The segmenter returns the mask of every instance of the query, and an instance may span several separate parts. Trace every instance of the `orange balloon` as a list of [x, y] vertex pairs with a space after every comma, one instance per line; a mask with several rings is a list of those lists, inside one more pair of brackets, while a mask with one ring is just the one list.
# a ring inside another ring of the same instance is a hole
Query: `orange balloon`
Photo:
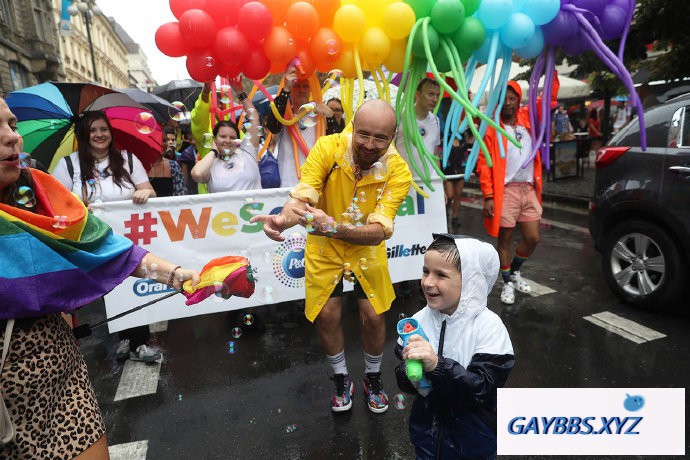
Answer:
[[308, 51], [308, 44], [305, 42], [300, 42], [297, 52], [296, 57], [300, 60], [301, 68], [304, 72], [302, 75], [300, 71], [297, 71], [299, 78], [307, 78], [315, 72], [316, 66], [316, 62], [313, 58]]
[[398, 40], [391, 40], [390, 45], [390, 51], [387, 57], [383, 61], [383, 65], [389, 70], [393, 72], [399, 73], [403, 72], [405, 60], [407, 41], [406, 39], [402, 39]]
[[320, 28], [309, 42], [309, 50], [311, 55], [317, 63], [325, 62], [332, 62], [337, 60], [342, 50], [343, 45], [341, 39], [332, 29], [326, 28]]
[[314, 6], [318, 13], [321, 27], [328, 27], [332, 26], [335, 13], [340, 6], [340, 0], [313, 0], [312, 2]]
[[269, 35], [265, 40], [264, 45], [265, 54], [272, 63], [277, 62], [286, 63], [296, 55], [297, 47], [296, 41], [288, 30], [283, 27], [278, 26], [274, 26]]
[[299, 1], [291, 4], [287, 11], [285, 20], [288, 31], [292, 33], [295, 38], [303, 40], [308, 40], [315, 34], [319, 27], [319, 16], [313, 5], [304, 1]]
[[260, 0], [271, 12], [273, 20], [273, 25], [283, 25], [288, 7], [290, 6], [291, 2], [290, 0]]
[[342, 71], [343, 75], [348, 78], [352, 78], [357, 75], [354, 57], [353, 45], [349, 44], [344, 45], [344, 46], [339, 59], [333, 64], [333, 69], [338, 69]]
[[285, 72], [288, 62], [280, 63], [282, 62], [272, 62], [271, 65], [269, 72], [271, 74], [279, 75]]

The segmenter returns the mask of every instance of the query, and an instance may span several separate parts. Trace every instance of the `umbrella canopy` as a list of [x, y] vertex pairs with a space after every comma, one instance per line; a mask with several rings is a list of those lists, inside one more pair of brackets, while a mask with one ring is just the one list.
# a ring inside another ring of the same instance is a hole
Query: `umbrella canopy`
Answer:
[[[365, 102], [367, 100], [380, 98], [375, 81], [368, 79], [362, 81], [365, 93], [364, 98]], [[340, 89], [331, 87], [324, 93], [322, 98], [323, 102], [326, 102], [332, 98], [341, 98]], [[353, 103], [357, 103], [359, 96], [360, 87], [359, 80], [355, 78], [353, 90]], [[389, 89], [391, 101], [395, 101], [397, 94], [398, 88], [395, 84], [389, 83]]]
[[44, 165], [48, 165], [48, 170], [52, 171], [59, 160], [77, 149], [77, 144], [74, 134], [74, 122], [79, 114], [87, 110], [102, 110], [108, 117], [113, 127], [112, 138], [117, 148], [130, 151], [138, 157], [146, 168], [160, 156], [162, 140], [162, 131], [156, 122], [151, 111], [124, 94], [116, 92], [110, 89], [87, 83], [67, 83], [49, 82], [9, 93], [6, 98], [7, 105], [19, 119], [17, 127], [24, 140], [24, 151]]
[[184, 79], [182, 80], [173, 80], [164, 85], [154, 88], [153, 93], [161, 98], [171, 102], [179, 101], [184, 103], [190, 111], [202, 90], [203, 84], [191, 79]]
[[153, 114], [157, 122], [162, 125], [166, 123], [170, 118], [179, 111], [168, 101], [154, 94], [146, 92], [136, 87], [134, 88], [124, 88], [116, 90], [125, 94], [126, 94], [134, 100], [149, 109]]

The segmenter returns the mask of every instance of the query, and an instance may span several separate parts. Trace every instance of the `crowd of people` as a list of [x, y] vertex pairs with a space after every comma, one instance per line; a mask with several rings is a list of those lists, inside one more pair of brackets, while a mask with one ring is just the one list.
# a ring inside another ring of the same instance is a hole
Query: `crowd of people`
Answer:
[[[163, 126], [161, 153], [147, 171], [135, 154], [116, 149], [110, 119], [101, 111], [86, 111], [75, 117], [76, 151], [58, 162], [51, 176], [20, 165], [22, 141], [16, 130], [17, 119], [0, 98], [0, 249], [17, 244], [4, 237], [17, 225], [27, 234], [26, 252], [38, 250], [30, 242], [48, 233], [60, 236], [60, 244], [48, 244], [37, 257], [63, 257], [67, 247], [94, 252], [98, 245], [81, 243], [82, 233], [48, 228], [59, 212], [69, 213], [87, 229], [103, 233], [111, 248], [117, 246], [117, 274], [89, 277], [89, 298], [80, 298], [69, 283], [59, 287], [66, 312], [86, 303], [102, 304], [102, 296], [128, 276], [150, 276], [149, 264], [158, 264], [155, 280], [179, 289], [184, 279], [198, 282], [199, 274], [157, 257], [112, 232], [88, 211], [98, 202], [129, 200], [137, 207], [156, 197], [288, 187], [291, 195], [279, 214], [252, 216], [251, 223], [260, 222], [268, 239], [284, 241], [284, 232], [297, 225], [308, 228], [305, 255], [305, 317], [313, 322], [335, 385], [329, 404], [332, 412], [348, 412], [354, 403], [354, 381], [345, 359], [346, 338], [342, 328], [344, 279], [352, 283], [361, 325], [364, 400], [371, 413], [385, 413], [389, 403], [381, 367], [387, 330], [385, 316], [396, 296], [387, 264], [386, 242], [393, 234], [397, 210], [408, 194], [419, 153], [410, 145], [391, 105], [379, 99], [363, 102], [350, 120], [345, 120], [342, 102], [337, 98], [312, 103], [312, 122], [288, 127], [272, 110], [261, 116], [244, 90], [241, 78], [230, 83], [245, 122], [239, 125], [230, 119], [213, 120], [211, 82], [206, 83], [192, 110], [190, 127]], [[497, 246], [455, 234], [434, 234], [424, 257], [420, 288], [427, 305], [414, 316], [427, 335], [413, 335], [408, 342], [399, 341], [395, 352], [401, 362], [394, 374], [400, 389], [416, 396], [409, 419], [410, 437], [418, 458], [496, 458], [496, 390], [504, 384], [516, 361], [508, 332], [498, 316], [487, 308], [487, 298], [500, 274], [502, 283], [500, 301], [507, 305], [515, 303], [516, 292], [529, 293], [532, 287], [520, 273], [540, 239], [542, 176], [541, 155], [524, 165], [531, 148], [529, 109], [519, 104], [523, 94], [517, 82], [509, 81], [500, 115], [501, 126], [522, 145], [517, 148], [490, 128], [484, 137], [493, 165], [480, 154], [476, 172], [484, 200], [483, 213], [487, 235], [496, 238]], [[10, 309], [3, 299], [2, 378], [0, 420], [0, 458], [101, 458], [107, 450], [104, 424], [77, 344], [58, 308]], [[460, 210], [466, 161], [475, 141], [469, 130], [454, 140], [443, 173], [452, 177], [444, 185], [450, 231], [461, 232]], [[430, 77], [418, 82], [413, 108], [425, 149], [440, 156], [442, 121], [433, 113], [441, 97], [440, 85]], [[283, 89], [274, 100], [277, 112], [288, 118], [312, 101], [309, 83], [292, 63], [285, 71]], [[566, 140], [575, 133], [586, 132], [595, 140], [603, 136], [597, 110], [572, 124], [565, 107], [557, 105], [558, 81], [554, 79], [552, 133], [555, 140]], [[160, 361], [163, 354], [149, 346], [149, 327], [143, 326], [120, 332], [116, 357], [147, 362]], [[423, 387], [405, 371], [407, 360], [420, 360], [428, 386]], [[42, 382], [33, 363], [49, 357], [55, 378]], [[21, 186], [35, 190], [36, 206], [28, 207], [15, 197]], [[38, 340], [60, 343], [59, 351], [26, 352]], [[27, 386], [44, 385], [48, 400], [26, 398]], [[613, 121], [614, 131], [622, 128], [631, 116], [623, 107]], [[5, 267], [0, 282], [0, 298], [10, 298], [11, 287], [5, 282]], [[88, 436], [72, 436], [75, 420], [88, 426]], [[70, 412], [70, 418], [48, 428], [47, 419]], [[411, 283], [400, 283], [398, 295], [409, 295]], [[515, 227], [520, 227], [520, 240], [513, 252], [512, 244]], [[12, 265], [9, 250], [1, 254], [3, 267]], [[377, 262], [364, 267], [356, 261], [369, 258]], [[18, 304], [35, 301], [18, 296]], [[357, 200], [363, 194], [376, 199]]]

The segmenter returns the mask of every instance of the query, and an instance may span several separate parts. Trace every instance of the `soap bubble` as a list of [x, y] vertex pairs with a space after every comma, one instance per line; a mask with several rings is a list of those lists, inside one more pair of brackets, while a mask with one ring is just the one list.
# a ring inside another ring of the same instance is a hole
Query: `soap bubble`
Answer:
[[140, 112], [135, 116], [134, 121], [135, 127], [138, 132], [145, 135], [149, 135], [155, 131], [157, 127], [157, 123], [153, 115], [149, 112]]
[[213, 143], [214, 139], [212, 133], [204, 133], [202, 136], [202, 147], [206, 149], [209, 149], [213, 147]]
[[188, 111], [184, 103], [180, 101], [174, 101], [168, 109], [168, 113], [171, 119], [179, 122], [188, 119]]
[[369, 263], [367, 259], [368, 258], [360, 258], [358, 264], [361, 270], [367, 270], [369, 267]]
[[253, 315], [249, 314], [245, 314], [243, 318], [243, 323], [248, 326], [250, 326], [253, 324], [254, 320], [254, 319]]
[[19, 186], [14, 192], [13, 196], [16, 202], [21, 205], [27, 208], [33, 208], [36, 204], [36, 200], [33, 189], [27, 186]]
[[56, 216], [51, 219], [51, 223], [54, 229], [55, 228], [64, 229], [68, 227], [69, 225], [69, 220], [67, 216]]
[[375, 162], [371, 167], [371, 170], [373, 175], [376, 180], [383, 180], [385, 177], [387, 172], [387, 168], [386, 167], [383, 163], [379, 162]]
[[19, 162], [18, 167], [22, 169], [27, 169], [31, 167], [31, 156], [29, 153], [23, 152], [19, 154]]
[[242, 333], [242, 329], [238, 327], [234, 327], [231, 331], [231, 333], [232, 337], [236, 339], [241, 337]]
[[407, 406], [407, 397], [404, 393], [399, 393], [394, 396], [394, 404], [396, 408], [397, 409], [402, 410], [406, 408]]

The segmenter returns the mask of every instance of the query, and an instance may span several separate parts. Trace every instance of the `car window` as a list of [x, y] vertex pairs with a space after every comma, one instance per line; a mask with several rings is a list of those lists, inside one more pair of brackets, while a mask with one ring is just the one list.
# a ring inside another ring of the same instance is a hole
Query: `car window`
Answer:
[[690, 112], [688, 111], [688, 107], [680, 107], [672, 114], [671, 123], [668, 134], [668, 147], [673, 148], [690, 148]]

